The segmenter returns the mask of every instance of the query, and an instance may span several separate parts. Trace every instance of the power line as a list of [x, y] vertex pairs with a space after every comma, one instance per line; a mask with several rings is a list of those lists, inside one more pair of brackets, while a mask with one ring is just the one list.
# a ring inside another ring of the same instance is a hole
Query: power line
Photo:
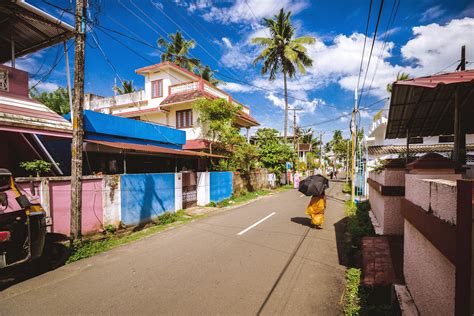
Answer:
[[381, 2], [379, 10], [376, 24], [373, 38], [368, 61], [367, 66], [364, 77], [364, 79], [362, 87], [358, 101], [357, 107], [359, 107], [360, 103], [364, 90], [366, 80], [369, 68], [370, 68], [370, 64], [373, 50], [377, 36], [378, 29], [383, 8], [384, 2], [384, 0], [381, 0]]
[[368, 34], [368, 30], [370, 22], [371, 11], [373, 3], [373, 0], [371, 0], [370, 3], [369, 8], [367, 21], [365, 31], [364, 41], [362, 55], [359, 70], [358, 79], [356, 88], [358, 91], [360, 83], [360, 79], [362, 72], [363, 61], [365, 53], [366, 43]]
[[[381, 60], [389, 39], [390, 37], [390, 31], [389, 31], [392, 26], [398, 11], [401, 0], [394, 0], [389, 18], [386, 29], [383, 44], [379, 54], [374, 72], [372, 77], [371, 82], [367, 91], [371, 91], [372, 86]], [[362, 103], [363, 95], [361, 95], [361, 102], [359, 103]], [[368, 73], [368, 68], [367, 71]]]

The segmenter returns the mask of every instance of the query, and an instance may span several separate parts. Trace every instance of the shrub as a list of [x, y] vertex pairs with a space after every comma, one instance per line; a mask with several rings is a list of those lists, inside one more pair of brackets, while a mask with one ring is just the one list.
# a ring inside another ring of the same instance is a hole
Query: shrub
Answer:
[[20, 162], [19, 166], [27, 171], [32, 171], [36, 173], [36, 177], [40, 177], [41, 173], [46, 173], [50, 171], [51, 169], [52, 164], [43, 160], [32, 160], [34, 161]]
[[361, 309], [359, 296], [360, 296], [359, 290], [361, 275], [361, 269], [351, 268], [346, 271], [346, 284], [344, 308], [344, 314], [350, 316], [354, 315], [358, 315]]

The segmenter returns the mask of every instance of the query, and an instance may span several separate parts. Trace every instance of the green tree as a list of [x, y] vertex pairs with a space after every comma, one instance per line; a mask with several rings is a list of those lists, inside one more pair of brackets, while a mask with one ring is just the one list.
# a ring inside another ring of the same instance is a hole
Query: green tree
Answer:
[[270, 171], [276, 173], [279, 178], [286, 170], [286, 162], [293, 161], [295, 156], [293, 149], [289, 146], [282, 142], [278, 135], [278, 131], [271, 128], [260, 128], [256, 134], [256, 144], [258, 151], [258, 157], [262, 167], [266, 168]]
[[216, 86], [219, 85], [225, 85], [225, 82], [215, 78], [215, 75], [214, 75], [216, 71], [214, 71], [207, 65], [204, 67], [199, 67], [195, 73], [198, 77], [199, 76], [205, 80]]
[[36, 100], [42, 103], [52, 110], [60, 115], [68, 114], [70, 110], [69, 103], [69, 96], [67, 90], [64, 88], [60, 87], [54, 91], [50, 92], [44, 91], [40, 93], [37, 89], [32, 89], [30, 92], [31, 97]]
[[[400, 74], [400, 71], [397, 75], [395, 82], [396, 81], [401, 81], [408, 80], [409, 78], [409, 74], [407, 73], [401, 72]], [[392, 91], [393, 84], [392, 83], [388, 83], [386, 87], [387, 92], [391, 93]]]
[[172, 62], [190, 71], [194, 71], [195, 69], [200, 67], [200, 62], [198, 59], [189, 57], [189, 51], [194, 48], [196, 44], [194, 40], [186, 40], [182, 35], [178, 30], [175, 34], [169, 34], [169, 41], [161, 37], [157, 42], [158, 47], [164, 49], [165, 51], [161, 56], [161, 62]]
[[133, 85], [133, 80], [128, 80], [130, 81], [124, 80], [122, 83], [122, 87], [116, 87], [116, 90], [119, 95], [121, 95], [135, 92], [136, 91]]
[[241, 110], [241, 106], [236, 104], [230, 103], [223, 99], [219, 99], [211, 100], [203, 98], [198, 100], [194, 103], [194, 107], [199, 113], [198, 123], [202, 129], [204, 137], [210, 140], [211, 144], [209, 149], [211, 153], [215, 153], [227, 156], [227, 159], [221, 159], [217, 168], [221, 170], [238, 170], [247, 173], [257, 167], [257, 149], [252, 145], [247, 143], [245, 137], [240, 134], [240, 130], [233, 125], [234, 118], [237, 112]]
[[290, 21], [291, 12], [284, 12], [283, 7], [273, 19], [264, 18], [264, 23], [270, 33], [270, 37], [258, 37], [252, 39], [252, 43], [260, 45], [264, 48], [254, 61], [254, 65], [263, 60], [263, 66], [260, 72], [264, 75], [269, 73], [269, 80], [272, 81], [276, 79], [278, 73], [283, 72], [284, 87], [285, 109], [284, 136], [285, 142], [287, 137], [288, 111], [288, 102], [287, 77], [291, 78], [296, 75], [297, 70], [304, 75], [306, 71], [305, 67], [312, 67], [312, 59], [307, 55], [307, 51], [304, 45], [315, 43], [315, 38], [310, 36], [304, 36], [295, 38], [295, 29]]

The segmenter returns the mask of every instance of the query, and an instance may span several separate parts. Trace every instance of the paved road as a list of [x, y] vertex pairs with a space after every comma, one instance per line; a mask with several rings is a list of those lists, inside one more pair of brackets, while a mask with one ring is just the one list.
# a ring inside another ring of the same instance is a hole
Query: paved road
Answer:
[[[329, 198], [326, 220], [323, 230], [308, 229], [309, 220], [305, 218], [304, 211], [309, 198], [303, 197], [295, 189], [262, 199], [248, 205], [215, 215], [172, 230], [150, 236], [132, 244], [122, 246], [97, 256], [74, 263], [13, 286], [0, 293], [0, 315], [33, 314], [51, 315], [60, 314], [235, 314], [256, 315], [260, 310], [263, 315], [280, 314], [297, 315], [301, 314], [330, 315], [342, 313], [341, 299], [344, 286], [344, 266], [340, 265], [336, 236], [343, 217], [343, 206], [341, 202]], [[340, 183], [333, 183], [328, 195], [341, 191]], [[246, 229], [264, 218], [268, 218], [250, 230]]]

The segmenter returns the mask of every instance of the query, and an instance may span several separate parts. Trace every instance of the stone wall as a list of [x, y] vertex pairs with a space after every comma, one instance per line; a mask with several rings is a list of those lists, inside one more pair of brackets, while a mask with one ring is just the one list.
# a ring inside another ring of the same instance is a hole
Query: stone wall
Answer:
[[238, 194], [243, 191], [253, 191], [258, 190], [269, 187], [268, 176], [268, 171], [265, 169], [262, 169], [249, 173], [248, 175], [240, 172], [234, 172], [233, 182], [234, 194]]

